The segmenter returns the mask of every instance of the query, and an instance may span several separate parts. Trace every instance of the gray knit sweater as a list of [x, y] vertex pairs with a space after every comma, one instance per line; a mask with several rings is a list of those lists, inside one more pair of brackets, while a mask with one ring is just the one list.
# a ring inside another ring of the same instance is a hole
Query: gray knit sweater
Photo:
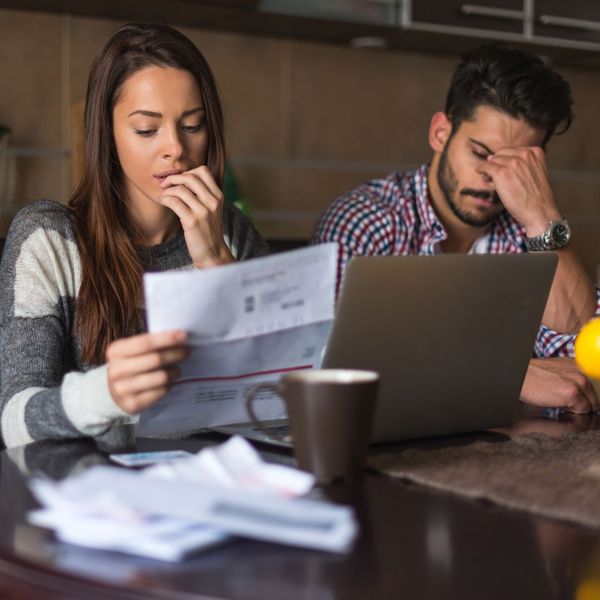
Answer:
[[[108, 389], [106, 365], [91, 367], [82, 363], [80, 353], [80, 342], [73, 334], [75, 300], [78, 294], [81, 278], [80, 258], [75, 239], [71, 211], [64, 206], [50, 201], [39, 201], [25, 207], [14, 218], [7, 237], [0, 268], [0, 397], [2, 438], [8, 447], [24, 444], [34, 440], [106, 435], [127, 421], [127, 416], [114, 402]], [[267, 246], [247, 219], [228, 201], [224, 210], [224, 236], [232, 253], [239, 261], [267, 253]], [[177, 236], [158, 246], [138, 248], [144, 271], [162, 271], [175, 269], [194, 268], [181, 231]]]

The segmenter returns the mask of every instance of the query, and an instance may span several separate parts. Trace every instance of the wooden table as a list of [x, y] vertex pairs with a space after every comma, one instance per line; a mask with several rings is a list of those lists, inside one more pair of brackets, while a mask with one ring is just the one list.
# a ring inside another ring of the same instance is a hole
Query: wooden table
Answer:
[[[108, 552], [94, 551], [56, 542], [48, 531], [27, 524], [26, 512], [35, 505], [16, 460], [53, 477], [62, 477], [83, 465], [107, 460], [92, 441], [31, 444], [12, 458], [4, 451], [0, 456], [0, 598], [24, 600], [33, 599], [109, 598], [122, 599], [147, 598], [175, 599], [214, 598], [297, 600], [408, 599], [533, 599], [575, 598], [582, 600], [600, 597], [600, 532], [564, 524], [451, 496], [368, 472], [360, 482], [328, 486], [325, 492], [335, 501], [353, 505], [361, 523], [361, 537], [351, 554], [344, 556], [240, 540], [175, 565]], [[558, 435], [569, 430], [598, 428], [598, 420], [589, 416], [552, 421], [535, 416], [502, 433], [511, 434], [532, 429]], [[211, 436], [174, 442], [138, 440], [138, 449], [181, 448], [195, 450], [216, 440]], [[449, 438], [435, 442], [439, 444], [464, 443], [464, 438]]]

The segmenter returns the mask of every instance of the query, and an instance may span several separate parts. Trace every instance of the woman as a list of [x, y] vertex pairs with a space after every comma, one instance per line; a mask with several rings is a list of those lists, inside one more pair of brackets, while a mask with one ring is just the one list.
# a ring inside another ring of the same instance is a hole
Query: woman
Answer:
[[167, 26], [128, 24], [115, 31], [93, 64], [88, 84], [85, 114], [85, 158], [82, 179], [68, 207], [49, 201], [36, 202], [22, 209], [13, 221], [6, 241], [1, 270], [0, 390], [2, 436], [9, 447], [40, 439], [111, 435], [124, 431], [122, 424], [164, 395], [178, 373], [177, 364], [187, 355], [185, 331], [144, 334], [142, 272], [187, 268], [206, 268], [266, 253], [266, 246], [246, 218], [232, 205], [224, 202], [220, 187], [225, 166], [222, 113], [211, 70], [201, 54], [188, 38]]

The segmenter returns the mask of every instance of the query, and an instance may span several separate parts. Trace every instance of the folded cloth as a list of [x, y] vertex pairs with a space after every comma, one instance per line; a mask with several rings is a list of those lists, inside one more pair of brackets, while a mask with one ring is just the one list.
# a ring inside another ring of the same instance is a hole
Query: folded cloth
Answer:
[[472, 498], [486, 500], [503, 506], [593, 527], [600, 527], [600, 430], [575, 433], [568, 433], [558, 438], [536, 433], [525, 434], [510, 440], [492, 443], [479, 441], [463, 446], [427, 449], [410, 447], [401, 450], [371, 455], [368, 465], [385, 474]]

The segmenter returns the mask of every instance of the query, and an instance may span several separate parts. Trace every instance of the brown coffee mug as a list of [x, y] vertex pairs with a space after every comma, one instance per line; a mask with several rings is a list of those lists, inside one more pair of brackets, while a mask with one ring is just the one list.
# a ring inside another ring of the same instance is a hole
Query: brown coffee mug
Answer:
[[281, 440], [278, 436], [272, 435], [256, 415], [252, 404], [257, 394], [262, 391], [272, 391], [284, 399], [287, 410], [293, 447], [299, 468], [313, 473], [319, 483], [355, 477], [360, 473], [366, 458], [374, 416], [380, 374], [372, 371], [337, 369], [313, 369], [291, 372], [283, 376], [278, 384], [260, 384], [249, 390], [246, 399], [246, 406], [253, 423], [269, 437]]

